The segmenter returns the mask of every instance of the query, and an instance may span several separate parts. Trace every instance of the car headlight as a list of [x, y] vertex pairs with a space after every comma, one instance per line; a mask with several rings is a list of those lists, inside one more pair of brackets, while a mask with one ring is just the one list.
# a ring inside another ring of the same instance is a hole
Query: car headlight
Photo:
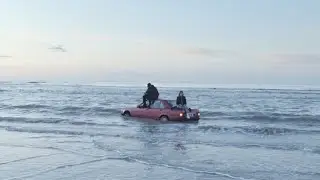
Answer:
[[198, 112], [198, 116], [200, 116], [200, 112]]

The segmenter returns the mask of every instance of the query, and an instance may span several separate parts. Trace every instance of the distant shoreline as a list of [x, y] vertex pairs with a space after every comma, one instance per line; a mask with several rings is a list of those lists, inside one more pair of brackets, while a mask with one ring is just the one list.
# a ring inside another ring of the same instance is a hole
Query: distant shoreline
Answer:
[[[263, 84], [259, 85], [255, 84], [212, 84], [182, 83], [164, 83], [150, 82], [159, 88], [197, 88], [220, 89], [239, 89], [272, 90], [282, 89], [293, 90], [320, 90], [320, 85], [289, 85], [267, 84]], [[144, 83], [136, 82], [95, 82], [91, 83], [87, 82], [55, 82], [35, 81], [0, 81], [0, 84], [10, 84], [21, 85], [25, 84], [36, 85], [70, 85], [93, 86], [116, 87], [138, 87], [145, 88], [148, 82]]]

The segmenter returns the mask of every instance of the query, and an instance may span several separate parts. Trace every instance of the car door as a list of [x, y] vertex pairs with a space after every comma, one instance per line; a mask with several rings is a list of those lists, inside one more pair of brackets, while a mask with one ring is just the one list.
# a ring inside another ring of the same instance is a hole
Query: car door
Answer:
[[147, 113], [148, 115], [147, 110], [149, 108], [141, 107], [141, 104], [140, 104], [135, 108], [134, 108], [133, 112], [135, 117], [143, 118], [147, 118]]
[[132, 110], [131, 111], [131, 115], [135, 117], [143, 117], [146, 113], [145, 112], [145, 108], [137, 108], [139, 107], [135, 108]]
[[149, 113], [147, 113], [148, 118], [156, 119], [159, 118], [162, 113], [163, 107], [163, 105], [161, 101], [157, 100], [149, 107], [151, 108], [146, 111]]

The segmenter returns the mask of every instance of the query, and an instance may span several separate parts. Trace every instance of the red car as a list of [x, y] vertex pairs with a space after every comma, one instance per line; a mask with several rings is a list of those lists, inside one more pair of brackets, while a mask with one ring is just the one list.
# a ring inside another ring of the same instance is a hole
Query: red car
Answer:
[[168, 100], [158, 99], [152, 105], [148, 108], [143, 107], [142, 103], [135, 108], [131, 108], [125, 109], [121, 111], [121, 115], [126, 116], [136, 117], [143, 118], [147, 118], [164, 121], [198, 121], [200, 118], [200, 113], [198, 109], [194, 109], [188, 108], [185, 110], [174, 105], [175, 101]]

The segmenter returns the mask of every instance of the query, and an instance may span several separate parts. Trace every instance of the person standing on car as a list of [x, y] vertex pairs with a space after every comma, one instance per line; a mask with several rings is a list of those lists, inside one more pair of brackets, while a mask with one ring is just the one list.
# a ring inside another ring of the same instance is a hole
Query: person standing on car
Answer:
[[148, 88], [143, 97], [143, 106], [146, 107], [147, 107], [146, 102], [148, 99], [149, 103], [148, 107], [150, 107], [150, 105], [154, 103], [154, 101], [158, 99], [159, 95], [159, 93], [156, 87], [150, 83], [148, 83], [147, 86]]

